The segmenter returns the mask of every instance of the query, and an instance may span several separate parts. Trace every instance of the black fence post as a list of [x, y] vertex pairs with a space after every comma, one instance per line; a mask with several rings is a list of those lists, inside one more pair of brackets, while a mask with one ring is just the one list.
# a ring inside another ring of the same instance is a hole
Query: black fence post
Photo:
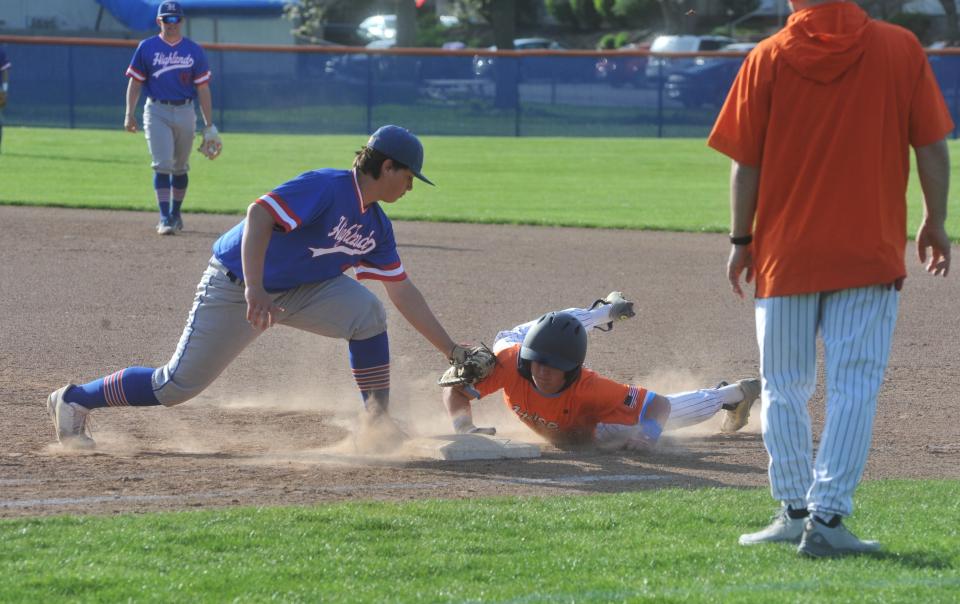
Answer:
[[372, 122], [373, 100], [374, 99], [373, 90], [373, 59], [374, 55], [367, 53], [366, 55], [367, 71], [367, 95], [366, 130], [367, 134], [373, 133]]
[[520, 85], [522, 66], [522, 58], [518, 57], [515, 58], [511, 57], [515, 62], [515, 77], [514, 81], [515, 91], [515, 137], [521, 137], [521, 110]]
[[219, 89], [217, 106], [218, 106], [218, 121], [221, 130], [226, 130], [226, 125], [224, 120], [225, 110], [225, 100], [227, 96], [224, 91], [226, 84], [226, 77], [224, 69], [224, 50], [218, 50], [218, 65], [219, 77], [223, 79], [218, 87]]
[[68, 45], [67, 48], [68, 101], [69, 108], [68, 110], [69, 128], [73, 129], [76, 125], [76, 112], [75, 105], [76, 101], [75, 92], [74, 61], [73, 45]]
[[663, 89], [665, 84], [663, 74], [663, 58], [657, 63], [657, 83], [658, 87], [657, 102], [657, 126], [658, 138], [663, 138]]

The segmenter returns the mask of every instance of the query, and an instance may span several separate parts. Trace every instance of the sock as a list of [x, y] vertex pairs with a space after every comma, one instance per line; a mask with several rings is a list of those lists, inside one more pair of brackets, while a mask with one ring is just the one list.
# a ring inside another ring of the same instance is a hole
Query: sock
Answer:
[[817, 522], [830, 528], [835, 528], [841, 523], [842, 517], [839, 515], [833, 515], [828, 521], [825, 517], [818, 513], [813, 513], [812, 518]]
[[582, 308], [569, 308], [562, 311], [571, 314], [577, 318], [588, 332], [593, 328], [600, 326], [604, 326], [613, 321], [613, 318], [609, 315], [613, 305], [604, 304], [592, 309]]
[[186, 191], [188, 184], [188, 174], [181, 174], [179, 175], [173, 175], [171, 180], [172, 184], [172, 200], [173, 202], [172, 215], [176, 216], [180, 216], [180, 209], [185, 198]]
[[671, 405], [671, 412], [665, 429], [671, 430], [698, 424], [711, 418], [720, 410], [724, 400], [724, 396], [719, 389], [703, 389], [689, 392], [665, 395]]
[[64, 401], [78, 404], [89, 409], [111, 406], [155, 406], [160, 404], [153, 392], [152, 382], [153, 368], [139, 367], [130, 367], [85, 384], [71, 387], [64, 394]]
[[387, 332], [385, 331], [378, 335], [364, 340], [350, 340], [348, 344], [350, 355], [350, 363], [354, 377], [360, 392], [364, 407], [369, 412], [386, 411], [389, 404], [390, 371], [389, 346]]
[[792, 519], [798, 519], [805, 518], [809, 516], [809, 511], [805, 508], [795, 509], [787, 505], [787, 512], [788, 516]]
[[715, 389], [718, 394], [723, 398], [722, 408], [729, 410], [735, 409], [738, 404], [743, 400], [743, 392], [737, 384], [726, 384]]
[[157, 201], [160, 211], [161, 217], [169, 217], [170, 213], [170, 174], [155, 173], [154, 180], [154, 185]]

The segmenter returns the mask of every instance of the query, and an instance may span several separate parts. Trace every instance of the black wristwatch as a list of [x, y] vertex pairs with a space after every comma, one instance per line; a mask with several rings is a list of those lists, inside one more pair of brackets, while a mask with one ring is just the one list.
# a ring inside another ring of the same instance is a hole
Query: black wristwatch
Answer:
[[734, 245], [749, 245], [753, 240], [752, 233], [747, 235], [740, 236], [736, 236], [730, 235], [729, 237], [730, 243]]

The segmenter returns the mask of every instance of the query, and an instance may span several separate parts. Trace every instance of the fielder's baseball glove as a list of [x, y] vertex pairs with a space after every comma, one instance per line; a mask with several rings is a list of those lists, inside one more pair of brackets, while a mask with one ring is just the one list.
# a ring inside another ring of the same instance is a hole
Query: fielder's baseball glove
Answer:
[[212, 160], [219, 156], [222, 150], [222, 142], [215, 125], [212, 124], [203, 130], [202, 134], [203, 138], [202, 142], [198, 150], [209, 159]]
[[0, 109], [3, 109], [7, 104], [7, 93], [3, 91], [0, 91]]
[[442, 387], [452, 387], [468, 385], [473, 385], [489, 376], [496, 364], [496, 357], [492, 350], [481, 343], [481, 345], [468, 348], [456, 345], [449, 358], [451, 365], [438, 380], [438, 385]]

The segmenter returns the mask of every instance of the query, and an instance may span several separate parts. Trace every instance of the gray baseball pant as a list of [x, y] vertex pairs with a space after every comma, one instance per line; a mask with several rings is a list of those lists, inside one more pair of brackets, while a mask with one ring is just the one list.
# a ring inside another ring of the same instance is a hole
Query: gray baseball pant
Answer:
[[[176, 350], [169, 362], [154, 371], [152, 378], [154, 394], [162, 405], [171, 406], [185, 402], [203, 391], [250, 344], [262, 333], [246, 321], [247, 306], [242, 282], [236, 284], [227, 277], [226, 270], [214, 257], [198, 284], [194, 302]], [[365, 287], [350, 277], [340, 275], [327, 281], [307, 284], [273, 295], [277, 304], [285, 309], [278, 323], [327, 337], [345, 339], [368, 339], [385, 331], [387, 326], [385, 309], [379, 299]]]
[[192, 147], [196, 129], [196, 115], [192, 101], [180, 106], [164, 104], [148, 99], [145, 104], [144, 113], [144, 132], [152, 158], [152, 168], [159, 173], [180, 175], [189, 172], [189, 157]]

